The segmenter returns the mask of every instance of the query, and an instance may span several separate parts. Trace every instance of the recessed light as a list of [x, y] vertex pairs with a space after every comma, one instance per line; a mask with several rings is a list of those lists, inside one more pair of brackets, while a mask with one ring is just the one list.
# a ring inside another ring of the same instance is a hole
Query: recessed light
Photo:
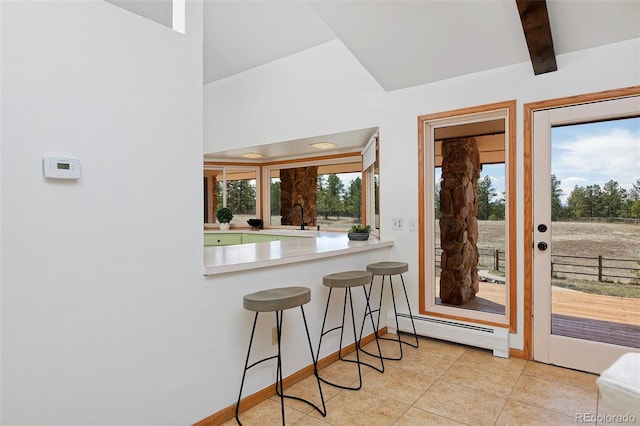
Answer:
[[336, 147], [337, 145], [333, 143], [329, 142], [319, 142], [311, 144], [314, 148], [321, 149], [328, 149]]
[[246, 158], [253, 159], [262, 158], [263, 156], [262, 154], [250, 152], [251, 153], [246, 153], [241, 155]]

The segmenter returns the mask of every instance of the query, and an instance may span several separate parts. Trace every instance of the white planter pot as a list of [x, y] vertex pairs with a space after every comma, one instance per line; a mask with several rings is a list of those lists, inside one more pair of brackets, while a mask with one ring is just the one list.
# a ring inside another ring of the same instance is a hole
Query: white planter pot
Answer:
[[228, 231], [230, 228], [230, 223], [220, 223], [219, 226], [220, 230], [223, 231]]

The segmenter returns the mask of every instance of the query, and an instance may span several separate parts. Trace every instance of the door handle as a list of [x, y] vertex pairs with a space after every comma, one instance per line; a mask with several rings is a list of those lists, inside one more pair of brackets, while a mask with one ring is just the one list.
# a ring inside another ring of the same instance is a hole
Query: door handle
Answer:
[[543, 242], [539, 242], [537, 245], [538, 249], [542, 251], [548, 250], [547, 249], [548, 247], [547, 243]]

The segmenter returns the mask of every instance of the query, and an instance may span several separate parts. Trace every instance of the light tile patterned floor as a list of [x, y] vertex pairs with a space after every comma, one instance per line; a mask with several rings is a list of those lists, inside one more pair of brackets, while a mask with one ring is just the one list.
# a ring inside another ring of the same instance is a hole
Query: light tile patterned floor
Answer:
[[[327, 410], [326, 418], [307, 405], [293, 400], [285, 400], [287, 425], [344, 426], [413, 425], [575, 425], [580, 414], [592, 416], [603, 415], [605, 411], [604, 404], [599, 398], [595, 375], [514, 358], [506, 359], [494, 357], [490, 352], [455, 344], [421, 337], [419, 349], [403, 346], [404, 356], [401, 361], [385, 361], [385, 372], [381, 373], [363, 366], [363, 387], [358, 391], [344, 390], [322, 384]], [[239, 415], [244, 425], [281, 425], [279, 397], [274, 397]], [[356, 365], [338, 361], [319, 371], [321, 376], [351, 386], [357, 382]], [[316, 381], [313, 375], [285, 390], [287, 394], [301, 396], [320, 404]], [[398, 356], [398, 346], [392, 342], [381, 341], [383, 353], [388, 356]], [[364, 348], [375, 353], [375, 341]], [[224, 425], [237, 424], [235, 418]], [[368, 362], [374, 362], [371, 357], [364, 355]], [[356, 358], [353, 352], [349, 357]]]

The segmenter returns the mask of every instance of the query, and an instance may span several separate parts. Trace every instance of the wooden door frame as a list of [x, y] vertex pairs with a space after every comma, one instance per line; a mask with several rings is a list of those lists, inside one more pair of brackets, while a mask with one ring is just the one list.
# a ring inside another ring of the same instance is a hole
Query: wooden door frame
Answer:
[[523, 324], [524, 330], [524, 344], [522, 354], [523, 359], [533, 359], [533, 349], [532, 345], [533, 331], [533, 191], [533, 157], [533, 137], [532, 133], [533, 123], [533, 113], [538, 110], [555, 108], [640, 95], [640, 86], [632, 86], [624, 88], [566, 97], [528, 103], [523, 105], [524, 115], [524, 141], [523, 152], [524, 162], [523, 173], [524, 195], [524, 245], [523, 249], [524, 261], [524, 320]]

